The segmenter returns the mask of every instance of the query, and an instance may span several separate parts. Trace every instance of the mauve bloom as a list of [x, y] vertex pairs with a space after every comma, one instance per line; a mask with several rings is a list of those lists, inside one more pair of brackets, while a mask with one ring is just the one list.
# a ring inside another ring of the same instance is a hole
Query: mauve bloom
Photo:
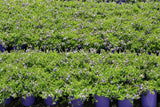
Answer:
[[118, 85], [118, 89], [122, 86]]
[[3, 92], [5, 91], [5, 88], [4, 88], [0, 91]]
[[94, 43], [95, 47], [96, 46], [100, 45], [98, 43]]
[[27, 98], [28, 97], [31, 95], [27, 92], [26, 96], [27, 94]]
[[61, 90], [57, 91], [62, 95], [62, 91]]
[[106, 38], [105, 41], [106, 43], [108, 40], [108, 38]]
[[26, 64], [25, 66], [24, 64], [24, 68], [27, 68]]
[[104, 79], [100, 80], [104, 83], [106, 82]]
[[48, 96], [51, 97], [50, 93]]
[[78, 71], [81, 73], [79, 74], [82, 74], [82, 70]]
[[95, 71], [95, 73], [98, 73], [100, 71]]
[[15, 97], [15, 93], [13, 93], [12, 97]]
[[141, 91], [143, 88], [141, 85], [140, 87]]
[[53, 71], [56, 71], [57, 69], [58, 68], [54, 68]]
[[111, 84], [113, 84], [113, 81], [111, 81]]
[[51, 36], [52, 35], [47, 35], [47, 38], [50, 38]]
[[84, 44], [88, 46], [88, 42], [87, 42]]
[[129, 98], [130, 95], [127, 93], [126, 97]]
[[66, 78], [65, 82], [67, 82], [69, 79], [70, 78]]
[[40, 36], [40, 41], [42, 41], [42, 38]]
[[64, 37], [63, 40], [66, 40], [68, 38]]

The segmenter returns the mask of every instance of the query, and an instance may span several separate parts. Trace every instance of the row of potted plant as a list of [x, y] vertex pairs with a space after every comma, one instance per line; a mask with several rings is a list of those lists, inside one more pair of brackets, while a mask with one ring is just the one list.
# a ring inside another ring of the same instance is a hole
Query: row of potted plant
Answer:
[[[142, 95], [141, 101], [142, 107], [156, 107], [157, 105], [157, 94], [155, 90], [153, 95], [150, 91], [146, 91], [148, 92], [142, 94]], [[95, 103], [96, 107], [110, 107], [110, 99], [103, 96], [101, 96], [95, 95], [95, 101], [96, 99]], [[35, 101], [35, 97], [32, 95], [30, 96], [25, 97], [27, 98], [22, 98], [22, 97], [20, 98], [21, 102], [22, 105], [25, 106], [29, 106], [33, 105]], [[133, 103], [134, 99], [128, 100], [129, 99], [126, 99], [122, 100], [118, 100], [118, 107], [133, 107]], [[82, 107], [84, 105], [84, 101], [80, 99], [74, 99], [76, 100], [71, 100], [71, 104], [69, 104], [73, 107]], [[57, 97], [52, 98], [54, 97], [47, 97], [44, 101], [47, 106], [51, 106], [59, 104], [58, 103], [58, 101], [55, 102], [55, 98]], [[4, 102], [0, 105], [7, 105], [11, 103], [13, 98], [12, 97], [8, 97], [10, 98], [4, 100]], [[71, 97], [72, 99], [75, 97]]]
[[[71, 48], [64, 49], [60, 49], [59, 47], [55, 48], [54, 48], [50, 50], [51, 49], [47, 50], [49, 49], [42, 49], [41, 47], [40, 51], [44, 52], [51, 51], [57, 51], [58, 53], [65, 52], [71, 52], [75, 51], [80, 52], [82, 50], [84, 50], [90, 52], [95, 52], [100, 54], [102, 50], [105, 50], [106, 53], [111, 53], [109, 52], [113, 53], [118, 52], [118, 53], [122, 53], [130, 50], [123, 50], [119, 51], [121, 50], [117, 50], [111, 49], [113, 50], [99, 49], [101, 50], [98, 49], [90, 48], [86, 50], [87, 49], [83, 49], [83, 47]], [[17, 46], [16, 45], [13, 47], [12, 47], [9, 49], [4, 48], [1, 44], [0, 47], [0, 52], [4, 52], [5, 51], [9, 52], [14, 51], [24, 50], [26, 53], [26, 51], [35, 50], [40, 50], [36, 48], [35, 46], [35, 48], [31, 47], [33, 48], [29, 47], [28, 49], [27, 45]], [[149, 52], [145, 51], [141, 52], [140, 53], [135, 51], [130, 51], [133, 53], [134, 52], [138, 54], [144, 53], [148, 53], [149, 55], [154, 54], [158, 56], [160, 52], [158, 51], [155, 52], [151, 51], [153, 52], [147, 51]]]
[[40, 1], [39, 0], [34, 2], [20, 1], [19, 2], [13, 1], [7, 1], [0, 4], [0, 9], [3, 10], [1, 17], [0, 26], [1, 33], [0, 36], [0, 42], [7, 50], [11, 49], [15, 46], [21, 46], [25, 44], [26, 48], [32, 47], [36, 47], [40, 49], [51, 49], [58, 48], [63, 50], [69, 48], [82, 48], [87, 49], [92, 48], [110, 50], [115, 50], [119, 51], [126, 50], [133, 50], [138, 52], [142, 52], [146, 51], [155, 52], [159, 51], [160, 42], [158, 38], [160, 32], [159, 27], [159, 10], [160, 5], [156, 2], [150, 3], [146, 3], [138, 2], [134, 4], [129, 4], [119, 5], [115, 3], [109, 3], [81, 2], [75, 1], [67, 2], [57, 1], [55, 6], [55, 2], [46, 0]]
[[[0, 88], [1, 91], [0, 96], [2, 103], [5, 98], [9, 98], [11, 96], [15, 98], [20, 97], [24, 98], [31, 95], [35, 96], [39, 96], [45, 99], [49, 97], [55, 98], [55, 102], [61, 97], [66, 101], [71, 102], [76, 99], [80, 99], [83, 101], [87, 100], [90, 94], [96, 95], [110, 99], [124, 100], [125, 99], [129, 100], [136, 99], [140, 98], [142, 94], [148, 90], [151, 92], [155, 90], [158, 94], [160, 90], [160, 80], [159, 78], [160, 74], [159, 70], [160, 66], [160, 57], [153, 54], [149, 55], [144, 53], [138, 55], [135, 53], [128, 52], [124, 53], [119, 53], [115, 52], [113, 55], [112, 53], [106, 54], [104, 50], [99, 54], [92, 52], [86, 52], [83, 50], [80, 52], [73, 51], [75, 52], [60, 53], [49, 51], [45, 53], [38, 51], [34, 51], [26, 52], [20, 51], [8, 53], [7, 52], [1, 53], [0, 60], [0, 71], [1, 69], [0, 78], [1, 83]], [[69, 96], [67, 98], [63, 96]]]
[[[136, 2], [156, 2], [156, 0], [92, 0], [92, 2], [96, 2], [100, 3], [103, 2], [101, 3], [108, 2], [118, 2], [116, 3], [124, 2], [128, 3], [129, 2], [135, 3]], [[73, 0], [59, 0], [64, 2], [65, 1], [75, 1]], [[82, 2], [89, 2], [89, 0], [82, 0]], [[81, 0], [76, 0], [79, 1]], [[157, 0], [157, 1], [158, 1], [159, 0]]]

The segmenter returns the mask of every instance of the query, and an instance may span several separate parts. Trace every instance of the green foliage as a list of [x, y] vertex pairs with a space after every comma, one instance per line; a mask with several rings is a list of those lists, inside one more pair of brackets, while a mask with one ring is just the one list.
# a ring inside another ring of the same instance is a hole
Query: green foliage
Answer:
[[128, 99], [136, 99], [140, 98], [140, 95], [147, 90], [154, 91], [152, 90], [160, 91], [160, 81], [159, 83], [160, 73], [159, 71], [160, 67], [160, 57], [155, 55], [149, 55], [144, 53], [139, 55], [139, 56], [134, 53], [129, 52], [123, 53], [116, 53], [114, 54], [110, 53], [106, 54], [104, 50], [100, 54], [94, 53], [90, 53], [84, 50], [81, 50], [81, 53], [76, 51], [72, 52], [60, 53], [48, 51], [48, 53], [46, 53], [35, 51], [25, 52], [21, 51], [8, 53], [1, 53], [0, 59], [0, 69], [1, 67], [0, 79], [1, 83], [0, 88], [1, 92], [0, 97], [2, 101], [12, 95], [14, 98], [23, 96], [24, 98], [29, 95], [40, 96], [43, 98], [47, 98], [49, 96], [56, 97], [56, 102], [60, 96], [68, 101], [71, 100], [65, 98], [66, 95], [71, 97], [74, 96], [74, 99], [80, 98], [84, 100], [83, 101], [88, 99], [90, 94], [95, 95], [104, 96], [110, 98], [110, 99], [115, 98], [119, 100]]
[[[94, 0], [92, 3], [90, 0], [76, 1], [72, 0], [68, 2], [60, 0], [59, 1], [47, 0], [31, 0], [27, 1], [23, 0], [19, 1], [13, 0], [7, 1], [0, 1], [0, 11], [2, 11], [0, 18], [0, 45], [2, 44], [6, 48], [11, 48], [16, 45], [19, 49], [21, 45], [25, 45], [29, 48], [34, 48], [34, 51], [27, 50], [27, 52], [21, 51], [14, 51], [1, 53], [0, 60], [0, 102], [3, 102], [5, 98], [14, 97], [24, 97], [32, 95], [36, 96], [40, 96], [45, 99], [49, 96], [56, 97], [55, 102], [61, 97], [66, 101], [70, 101], [71, 99], [66, 99], [66, 95], [70, 97], [74, 96], [74, 100], [79, 98], [84, 101], [88, 99], [90, 94], [95, 95], [108, 97], [109, 99], [115, 98], [119, 100], [130, 99], [128, 100], [139, 99], [142, 93], [146, 92], [147, 90], [160, 92], [160, 57], [154, 54], [148, 55], [147, 52], [159, 52], [160, 48], [160, 41], [159, 37], [160, 31], [160, 21], [159, 2], [150, 2], [153, 0], [146, 0], [145, 3], [138, 1], [144, 1], [144, 0], [127, 0], [127, 3], [117, 4], [117, 0], [114, 1], [108, 0], [109, 3], [103, 3], [102, 0]], [[51, 50], [56, 48], [61, 51], [65, 51], [65, 53], [60, 53]], [[66, 52], [70, 49], [74, 49], [75, 48], [82, 48], [82, 50], [77, 49], [73, 52]], [[95, 53], [97, 50], [101, 52], [100, 54]], [[41, 49], [46, 52], [37, 51]], [[130, 2], [136, 2], [133, 4]], [[110, 51], [116, 51], [114, 53]]]
[[97, 3], [89, 1], [83, 2], [79, 1], [59, 1], [45, 0], [27, 1], [21, 0], [23, 1], [3, 1], [0, 5], [0, 10], [2, 10], [2, 13], [0, 17], [0, 31], [1, 29], [0, 38], [1, 42], [5, 48], [12, 47], [15, 45], [19, 47], [25, 44], [29, 48], [36, 48], [46, 50], [51, 50], [57, 48], [63, 51], [68, 48], [68, 49], [81, 47], [84, 49], [88, 50], [91, 48], [98, 49], [96, 50], [104, 49], [107, 51], [113, 50], [117, 50], [117, 49], [121, 51], [130, 50], [136, 51], [138, 53], [140, 52], [151, 51], [155, 52], [160, 50], [160, 41], [159, 37], [160, 31], [160, 23], [159, 18], [160, 14], [159, 9], [160, 6], [158, 2], [142, 2], [137, 2], [133, 4], [129, 3], [124, 4], [120, 5], [114, 2], [104, 3]]

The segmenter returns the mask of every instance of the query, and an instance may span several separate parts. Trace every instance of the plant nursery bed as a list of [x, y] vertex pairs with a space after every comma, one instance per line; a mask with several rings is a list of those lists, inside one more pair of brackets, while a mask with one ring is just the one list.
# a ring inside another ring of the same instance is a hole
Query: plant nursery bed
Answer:
[[[144, 53], [140, 54], [132, 53], [128, 51], [124, 53], [107, 53], [103, 50], [101, 54], [94, 52], [89, 53], [84, 51], [78, 52], [58, 53], [55, 51], [46, 53], [38, 51], [33, 51], [25, 52], [21, 51], [8, 53], [7, 52], [1, 53], [0, 60], [0, 69], [1, 67], [0, 80], [1, 84], [0, 85], [0, 101], [3, 101], [11, 96], [15, 98], [19, 97], [22, 99], [24, 98], [31, 99], [31, 103], [34, 103], [35, 97], [40, 97], [48, 100], [44, 100], [50, 103], [50, 97], [55, 98], [55, 102], [61, 102], [61, 99], [57, 99], [62, 97], [62, 101], [69, 102], [73, 104], [81, 99], [85, 102], [84, 106], [87, 104], [91, 105], [89, 98], [92, 94], [92, 101], [104, 99], [110, 99], [106, 101], [109, 101], [113, 99], [118, 100], [118, 104], [120, 104], [124, 101], [131, 103], [134, 98], [136, 103], [136, 99], [142, 98], [141, 102], [142, 101], [147, 101], [151, 97], [154, 103], [155, 104], [160, 97], [156, 98], [160, 91], [160, 74], [159, 70], [160, 66], [160, 57], [154, 54], [150, 55]], [[38, 103], [40, 102], [44, 103], [42, 100], [41, 102], [39, 98], [35, 100], [38, 101], [37, 105], [42, 103]], [[111, 106], [112, 105], [116, 104], [111, 102]], [[100, 103], [96, 103], [97, 106]], [[52, 103], [48, 104], [51, 105]]]
[[[129, 3], [124, 3], [120, 5], [115, 2], [103, 3], [105, 2], [100, 3], [85, 1], [87, 2], [75, 1], [77, 0], [66, 2], [68, 1], [57, 1], [55, 2], [46, 0], [26, 1], [18, 1], [8, 0], [0, 3], [0, 9], [3, 13], [0, 17], [0, 50], [5, 49], [9, 51], [13, 49], [18, 49], [37, 48], [40, 50], [47, 50], [58, 49], [62, 51], [67, 50], [74, 48], [82, 49], [83, 48], [89, 50], [90, 48], [103, 49], [107, 51], [113, 50], [118, 51], [130, 50], [138, 52], [148, 52], [159, 53], [160, 47], [160, 41], [159, 37], [160, 31], [160, 17], [159, 19], [160, 14], [159, 10], [160, 4], [159, 2], [137, 2], [133, 4]], [[150, 0], [143, 0], [146, 1], [152, 1]], [[117, 1], [119, 0], [112, 0]]]
[[[44, 102], [44, 100], [40, 97], [36, 97], [35, 103], [30, 107], [51, 107], [49, 106], [47, 106]], [[15, 98], [15, 100], [14, 98], [10, 104], [4, 106], [0, 105], [0, 107], [25, 107], [19, 102], [19, 98]], [[81, 107], [96, 107], [94, 103], [91, 102], [91, 98], [90, 101], [85, 102], [83, 106]], [[59, 102], [57, 105], [51, 106], [53, 107], [72, 107], [67, 103], [59, 104]], [[140, 98], [139, 100], [135, 100], [134, 103], [133, 107], [143, 107], [141, 104]], [[116, 100], [113, 100], [110, 105], [110, 107], [118, 107], [117, 102]], [[160, 94], [158, 94], [157, 99], [157, 106], [155, 107], [160, 107]]]

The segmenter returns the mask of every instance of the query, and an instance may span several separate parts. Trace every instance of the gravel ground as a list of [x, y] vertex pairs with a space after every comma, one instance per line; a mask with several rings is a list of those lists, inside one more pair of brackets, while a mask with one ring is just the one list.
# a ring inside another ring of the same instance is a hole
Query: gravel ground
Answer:
[[[25, 107], [22, 105], [21, 104], [19, 99], [21, 98], [16, 98], [11, 100], [13, 101], [9, 104], [5, 106], [0, 105], [0, 107]], [[46, 106], [44, 100], [40, 97], [38, 97], [34, 98], [36, 99], [34, 105], [30, 106], [31, 107], [49, 107], [51, 106]], [[90, 100], [84, 103], [83, 107], [96, 107], [95, 104], [94, 105], [91, 101], [91, 97]], [[51, 107], [70, 107], [72, 106], [67, 103], [59, 104], [59, 103], [56, 105]], [[134, 100], [134, 106], [132, 107], [142, 107], [141, 104], [140, 98], [139, 100]], [[110, 107], [119, 107], [117, 105], [117, 101], [115, 100], [113, 100], [110, 105]], [[157, 99], [157, 107], [160, 107], [160, 94], [158, 94]]]

